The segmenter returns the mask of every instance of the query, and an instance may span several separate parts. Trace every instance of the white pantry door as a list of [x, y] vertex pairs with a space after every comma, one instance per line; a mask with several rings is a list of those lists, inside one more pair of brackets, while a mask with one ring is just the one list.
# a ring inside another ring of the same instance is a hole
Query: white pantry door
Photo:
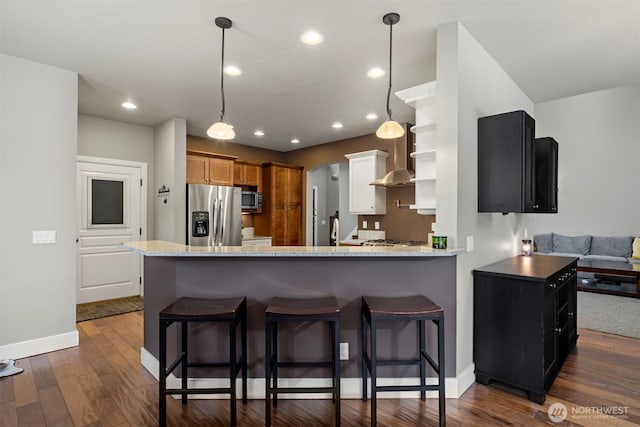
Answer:
[[144, 163], [92, 158], [79, 156], [77, 164], [77, 197], [79, 226], [77, 249], [77, 303], [83, 303], [137, 295], [141, 294], [142, 272], [140, 255], [118, 248], [121, 243], [141, 240], [146, 231], [146, 164]]

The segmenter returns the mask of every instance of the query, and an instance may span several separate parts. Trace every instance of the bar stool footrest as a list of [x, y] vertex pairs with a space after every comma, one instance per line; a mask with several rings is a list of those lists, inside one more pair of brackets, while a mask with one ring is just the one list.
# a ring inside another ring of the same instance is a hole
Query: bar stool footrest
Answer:
[[280, 387], [278, 388], [270, 388], [271, 392], [280, 393], [334, 393], [335, 389], [332, 387]]
[[185, 389], [166, 389], [165, 394], [173, 395], [174, 394], [181, 394], [185, 393], [192, 394], [231, 394], [231, 388], [195, 388], [197, 389], [190, 388]]
[[413, 386], [402, 385], [398, 386], [376, 386], [375, 389], [376, 392], [382, 392], [403, 391], [439, 391], [441, 385], [429, 385], [423, 386], [417, 385]]

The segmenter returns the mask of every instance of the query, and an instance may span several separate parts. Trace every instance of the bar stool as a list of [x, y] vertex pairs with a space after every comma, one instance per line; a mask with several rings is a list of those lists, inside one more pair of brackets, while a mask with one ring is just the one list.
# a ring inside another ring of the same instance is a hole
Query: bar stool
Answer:
[[[271, 395], [273, 395], [273, 406], [277, 408], [278, 393], [317, 393], [330, 392], [335, 406], [335, 426], [340, 427], [340, 366], [338, 354], [339, 338], [340, 309], [335, 297], [315, 298], [307, 299], [274, 297], [265, 312], [265, 320], [266, 344], [265, 351], [266, 407], [265, 426], [271, 427]], [[278, 362], [278, 326], [280, 322], [320, 322], [330, 322], [332, 341], [331, 361], [311, 362]], [[278, 387], [278, 368], [292, 368], [295, 367], [332, 367], [332, 387]]]
[[[427, 390], [437, 390], [439, 397], [439, 426], [444, 426], [446, 422], [445, 405], [445, 369], [444, 346], [444, 310], [425, 296], [419, 295], [406, 297], [380, 297], [362, 296], [362, 364], [363, 400], [367, 401], [367, 373], [371, 374], [371, 427], [377, 426], [376, 413], [376, 397], [377, 392], [394, 391], [420, 391], [420, 397], [424, 402]], [[417, 320], [419, 339], [417, 345], [418, 359], [391, 360], [378, 360], [376, 350], [377, 341], [376, 334], [379, 321], [408, 321]], [[419, 365], [420, 385], [382, 386], [377, 385], [377, 365]], [[438, 363], [426, 352], [425, 339], [425, 320], [431, 320], [437, 325], [438, 333]], [[425, 360], [438, 374], [438, 385], [426, 385], [426, 371]], [[367, 339], [365, 324], [369, 325], [371, 344], [370, 356], [367, 352]]]
[[[159, 371], [160, 375], [159, 388], [159, 426], [166, 426], [166, 395], [182, 394], [182, 404], [187, 404], [187, 395], [192, 394], [230, 394], [230, 425], [235, 427], [237, 423], [236, 406], [236, 382], [239, 372], [242, 371], [242, 397], [243, 403], [247, 403], [247, 320], [246, 297], [218, 299], [207, 299], [182, 297], [170, 304], [159, 313], [159, 352], [160, 364]], [[229, 327], [229, 360], [225, 362], [199, 363], [189, 362], [188, 353], [188, 326], [189, 322], [227, 322]], [[189, 367], [229, 367], [229, 376], [230, 386], [225, 388], [188, 388], [188, 371]], [[175, 361], [167, 369], [166, 350], [167, 328], [176, 321], [181, 324], [181, 351]], [[181, 363], [181, 388], [174, 389], [166, 387], [166, 377]], [[241, 358], [237, 361], [236, 350], [236, 336], [238, 324], [241, 324]]]

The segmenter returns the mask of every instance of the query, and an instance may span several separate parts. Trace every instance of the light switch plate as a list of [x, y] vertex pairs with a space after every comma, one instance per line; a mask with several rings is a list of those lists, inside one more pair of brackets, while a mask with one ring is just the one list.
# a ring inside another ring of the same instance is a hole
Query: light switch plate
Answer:
[[51, 230], [49, 231], [32, 231], [32, 244], [51, 244], [56, 242], [56, 230]]
[[375, 230], [379, 230], [380, 228], [380, 223], [379, 221], [375, 221], [374, 224], [374, 228]]
[[474, 250], [474, 238], [472, 234], [471, 236], [467, 236], [466, 239], [467, 252], [470, 252]]
[[367, 227], [367, 221], [365, 220], [363, 220], [362, 225], [363, 229], [366, 229]]

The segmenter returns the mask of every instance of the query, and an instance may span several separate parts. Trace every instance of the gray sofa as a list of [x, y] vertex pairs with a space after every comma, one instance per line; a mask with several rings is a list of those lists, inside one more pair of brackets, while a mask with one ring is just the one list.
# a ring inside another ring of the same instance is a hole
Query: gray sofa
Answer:
[[634, 236], [593, 236], [589, 235], [575, 236], [569, 236], [552, 233], [534, 235], [534, 252], [543, 254], [563, 256], [575, 256], [580, 258], [596, 260], [636, 263], [640, 264], [640, 259], [631, 258]]
[[[569, 236], [552, 233], [534, 235], [534, 253], [561, 256], [574, 256], [583, 259], [624, 262], [636, 264], [640, 264], [640, 259], [631, 258], [634, 236], [593, 236], [589, 235], [575, 236]], [[634, 283], [634, 277], [605, 275], [583, 272], [578, 272], [578, 277], [583, 283], [608, 282], [625, 282]]]

